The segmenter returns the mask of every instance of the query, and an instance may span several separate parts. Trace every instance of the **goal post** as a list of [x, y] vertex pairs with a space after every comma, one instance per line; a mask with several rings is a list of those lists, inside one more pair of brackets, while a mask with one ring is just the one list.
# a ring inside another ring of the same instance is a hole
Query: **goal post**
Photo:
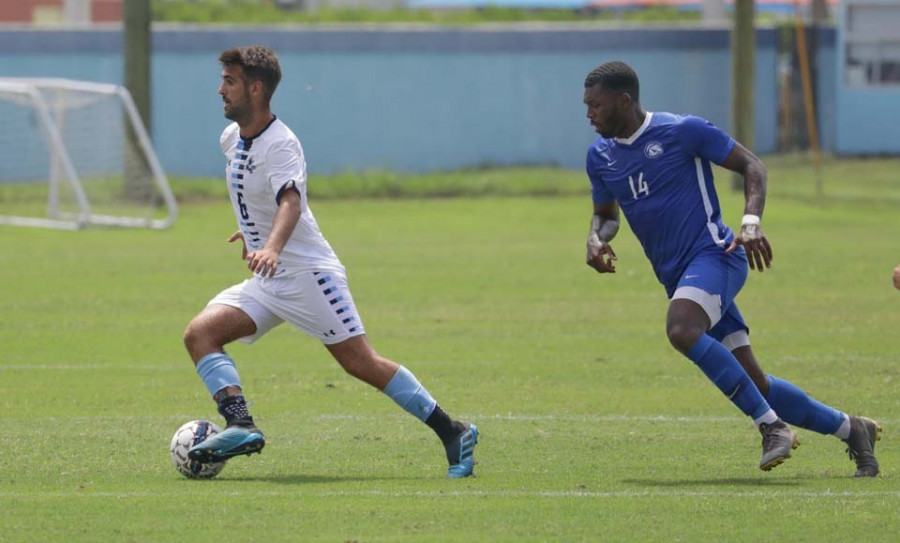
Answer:
[[166, 228], [173, 223], [177, 214], [177, 203], [128, 90], [118, 85], [60, 79], [34, 79], [0, 78], [0, 116], [4, 121], [0, 139], [0, 224], [71, 229], [78, 229], [93, 225], [153, 228]]

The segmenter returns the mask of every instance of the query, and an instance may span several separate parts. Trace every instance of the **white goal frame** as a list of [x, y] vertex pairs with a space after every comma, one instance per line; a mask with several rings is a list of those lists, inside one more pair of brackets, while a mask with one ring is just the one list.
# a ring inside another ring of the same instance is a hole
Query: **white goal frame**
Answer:
[[[55, 78], [0, 78], [0, 91], [20, 95], [35, 107], [36, 115], [48, 150], [52, 155], [46, 218], [0, 215], [0, 224], [77, 230], [91, 225], [165, 229], [173, 224], [177, 216], [177, 202], [153, 148], [152, 143], [129, 92], [119, 85]], [[122, 102], [124, 113], [137, 138], [136, 143], [144, 154], [154, 182], [167, 209], [166, 218], [147, 218], [96, 214], [91, 212], [91, 206], [64, 142], [60, 129], [51, 112], [51, 107], [41, 92], [41, 88], [80, 91], [115, 96]], [[77, 205], [77, 212], [62, 212], [59, 207], [59, 190], [62, 183], [66, 183], [71, 190]]]

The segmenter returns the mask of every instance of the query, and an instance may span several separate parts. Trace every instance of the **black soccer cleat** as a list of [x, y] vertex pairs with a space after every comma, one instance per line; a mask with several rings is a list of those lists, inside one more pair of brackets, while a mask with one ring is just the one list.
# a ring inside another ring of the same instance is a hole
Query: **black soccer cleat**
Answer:
[[759, 426], [759, 430], [762, 435], [762, 442], [763, 452], [759, 466], [761, 470], [768, 471], [781, 464], [788, 458], [790, 458], [792, 449], [796, 449], [800, 443], [796, 435], [790, 427], [780, 419], [770, 424], [762, 423]]
[[850, 435], [844, 442], [848, 445], [846, 450], [851, 460], [855, 460], [857, 469], [854, 477], [876, 477], [880, 471], [878, 462], [874, 454], [875, 443], [881, 439], [882, 433], [882, 427], [873, 420], [863, 417], [850, 416]]

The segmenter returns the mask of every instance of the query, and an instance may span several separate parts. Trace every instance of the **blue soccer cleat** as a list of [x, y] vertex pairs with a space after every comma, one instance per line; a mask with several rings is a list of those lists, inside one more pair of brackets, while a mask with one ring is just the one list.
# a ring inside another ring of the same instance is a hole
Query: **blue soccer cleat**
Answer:
[[254, 426], [249, 427], [231, 426], [223, 431], [192, 447], [188, 452], [188, 458], [204, 464], [223, 461], [236, 456], [253, 454], [261, 452], [265, 444], [264, 435]]
[[463, 423], [465, 426], [465, 430], [459, 434], [456, 438], [445, 444], [446, 452], [449, 464], [447, 475], [450, 478], [462, 478], [467, 477], [473, 474], [474, 466], [474, 448], [477, 443], [478, 433], [477, 427], [473, 424]]

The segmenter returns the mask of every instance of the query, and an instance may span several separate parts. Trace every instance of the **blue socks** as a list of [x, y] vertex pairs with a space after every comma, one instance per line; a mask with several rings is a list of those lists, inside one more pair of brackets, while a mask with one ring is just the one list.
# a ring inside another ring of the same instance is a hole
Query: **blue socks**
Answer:
[[425, 422], [435, 409], [436, 402], [411, 372], [401, 365], [395, 375], [385, 387], [383, 392], [406, 411]]
[[796, 426], [823, 434], [835, 434], [845, 421], [845, 414], [812, 398], [803, 390], [789, 382], [768, 374], [769, 390], [766, 398], [772, 407], [785, 422]]
[[746, 415], [752, 417], [757, 424], [761, 422], [770, 423], [776, 421], [776, 416], [769, 405], [733, 354], [723, 345], [705, 333], [699, 339], [690, 350], [687, 355], [720, 390]]
[[211, 396], [215, 396], [217, 392], [229, 386], [241, 387], [241, 383], [233, 360], [225, 353], [212, 353], [205, 356], [197, 363], [196, 370], [202, 379], [208, 390]]
[[722, 392], [745, 414], [752, 417], [756, 423], [763, 422], [771, 422], [775, 414], [789, 424], [827, 435], [838, 433], [848, 419], [845, 414], [810, 397], [800, 388], [790, 382], [768, 375], [769, 388], [768, 393], [764, 398], [738, 361], [728, 349], [708, 335], [704, 334], [691, 349], [687, 355]]

